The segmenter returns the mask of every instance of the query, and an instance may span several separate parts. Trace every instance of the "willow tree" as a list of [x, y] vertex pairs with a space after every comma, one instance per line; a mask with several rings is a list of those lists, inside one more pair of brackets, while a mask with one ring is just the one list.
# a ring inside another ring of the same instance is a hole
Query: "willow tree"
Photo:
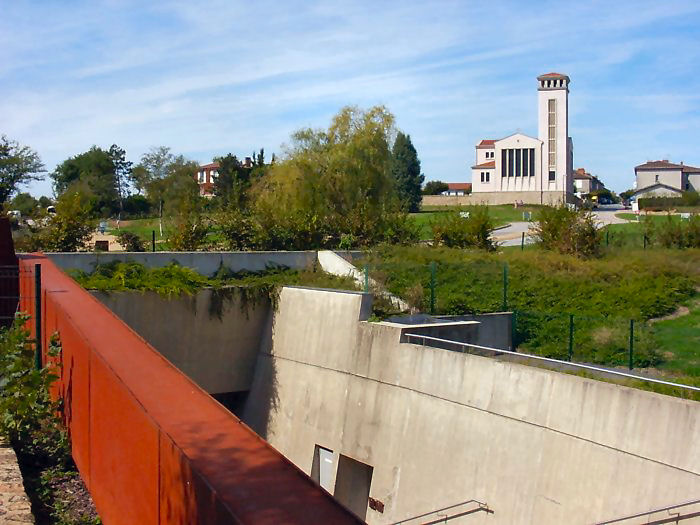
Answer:
[[[395, 189], [395, 183], [391, 171], [391, 144], [395, 135], [394, 117], [384, 106], [377, 106], [366, 110], [346, 106], [333, 118], [327, 130], [302, 129], [294, 133], [283, 157], [255, 187], [255, 213], [265, 224], [263, 229], [292, 237], [296, 248], [326, 245], [336, 245], [342, 241], [351, 245], [366, 244], [404, 233], [407, 226]], [[283, 238], [276, 244], [284, 244]]]

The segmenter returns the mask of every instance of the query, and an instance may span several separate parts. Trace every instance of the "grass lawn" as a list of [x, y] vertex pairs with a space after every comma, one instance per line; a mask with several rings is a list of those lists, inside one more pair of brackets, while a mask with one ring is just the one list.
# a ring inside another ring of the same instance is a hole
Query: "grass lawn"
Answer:
[[689, 376], [700, 377], [700, 300], [696, 299], [687, 303], [688, 313], [674, 318], [654, 323], [653, 328], [658, 347], [665, 360], [659, 367], [664, 370], [679, 371]]
[[[457, 206], [453, 207], [435, 206], [424, 206], [419, 213], [410, 214], [413, 219], [421, 228], [421, 240], [427, 240], [432, 239], [432, 235], [431, 222], [437, 219], [439, 216], [449, 212], [460, 211], [468, 211], [475, 206]], [[490, 215], [496, 227], [505, 225], [512, 222], [523, 221], [523, 212], [530, 212], [534, 220], [539, 210], [539, 206], [526, 206], [515, 208], [511, 205], [488, 206]]]
[[[500, 311], [504, 309], [504, 268], [507, 268], [506, 309], [516, 311], [515, 342], [523, 351], [561, 359], [567, 359], [570, 315], [574, 315], [574, 360], [623, 367], [628, 359], [630, 318], [635, 320], [635, 368], [667, 366], [678, 374], [685, 371], [681, 361], [668, 358], [665, 349], [676, 344], [667, 340], [672, 330], [662, 331], [665, 322], [649, 325], [648, 320], [674, 312], [678, 306], [697, 298], [696, 288], [700, 285], [700, 250], [639, 250], [631, 249], [612, 251], [600, 259], [584, 260], [534, 249], [502, 251], [492, 254], [477, 251], [427, 247], [385, 247], [377, 250], [368, 257], [372, 276], [389, 290], [425, 312], [430, 310], [431, 280], [430, 263], [435, 262], [435, 313], [448, 315]], [[692, 326], [688, 331], [698, 334]]]

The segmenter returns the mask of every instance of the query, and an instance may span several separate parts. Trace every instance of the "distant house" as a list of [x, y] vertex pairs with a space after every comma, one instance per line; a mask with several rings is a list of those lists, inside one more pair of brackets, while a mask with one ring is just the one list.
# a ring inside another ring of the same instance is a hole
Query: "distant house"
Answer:
[[472, 183], [447, 183], [448, 190], [441, 193], [441, 195], [452, 196], [459, 196], [466, 195], [471, 193], [472, 187]]
[[594, 191], [606, 189], [605, 188], [604, 184], [595, 176], [589, 173], [583, 168], [578, 168], [574, 173], [574, 185], [576, 194], [580, 196], [588, 194]]
[[[200, 196], [213, 197], [214, 180], [218, 177], [220, 165], [218, 161], [203, 165], [200, 165], [197, 173], [195, 179], [199, 186]], [[251, 157], [245, 157], [244, 161], [241, 162], [242, 167], [247, 168], [252, 168], [253, 165]]]
[[679, 196], [685, 191], [700, 191], [700, 168], [686, 165], [682, 162], [678, 164], [672, 163], [667, 160], [660, 160], [656, 161], [650, 161], [635, 167], [636, 184], [634, 193], [630, 197], [634, 199], [642, 197], [670, 197]]
[[201, 165], [196, 175], [196, 180], [199, 186], [199, 191], [201, 196], [212, 197], [213, 193], [214, 182], [217, 176], [220, 165], [218, 162], [213, 162], [209, 164]]

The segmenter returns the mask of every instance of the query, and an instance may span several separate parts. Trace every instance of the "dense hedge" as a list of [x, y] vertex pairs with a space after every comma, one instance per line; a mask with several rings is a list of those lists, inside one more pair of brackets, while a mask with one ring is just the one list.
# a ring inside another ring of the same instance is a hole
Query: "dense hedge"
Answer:
[[664, 210], [679, 207], [700, 206], [700, 193], [693, 191], [688, 191], [683, 193], [680, 197], [654, 197], [638, 198], [639, 209], [657, 209]]

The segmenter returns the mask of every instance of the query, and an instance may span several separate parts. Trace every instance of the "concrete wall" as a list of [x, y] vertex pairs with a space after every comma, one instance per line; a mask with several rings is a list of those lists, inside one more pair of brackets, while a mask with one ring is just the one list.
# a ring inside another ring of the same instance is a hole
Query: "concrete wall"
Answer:
[[96, 265], [117, 261], [131, 261], [143, 264], [148, 267], [162, 267], [175, 262], [183, 266], [192, 268], [202, 274], [209, 276], [213, 275], [222, 265], [234, 272], [244, 271], [257, 272], [265, 270], [268, 266], [282, 266], [294, 269], [305, 269], [316, 263], [316, 251], [298, 251], [296, 252], [149, 252], [139, 253], [133, 252], [111, 253], [50, 253], [46, 254], [54, 263], [62, 269], [77, 269], [87, 272], [93, 271]]
[[205, 289], [192, 296], [163, 297], [153, 292], [107, 292], [91, 291], [95, 296], [182, 372], [210, 394], [245, 391], [250, 389], [259, 346], [270, 310], [270, 300], [259, 292], [251, 292], [238, 288], [224, 288], [219, 290]]
[[470, 341], [478, 345], [507, 350], [513, 350], [512, 339], [512, 312], [495, 312], [497, 313], [451, 316], [438, 316], [438, 319], [456, 321], [475, 321], [479, 323], [476, 338]]
[[[422, 204], [432, 206], [458, 206], [482, 204], [496, 205], [505, 204], [511, 204], [521, 201], [526, 204], [537, 204], [556, 205], [561, 203], [564, 197], [561, 192], [535, 191], [528, 191], [516, 192], [504, 191], [502, 192], [484, 192], [462, 196], [455, 196], [429, 195], [423, 196]], [[566, 194], [567, 202], [576, 202], [577, 200], [573, 194]]]
[[336, 469], [340, 453], [374, 468], [369, 496], [383, 503], [383, 512], [367, 509], [368, 523], [388, 523], [474, 498], [487, 503], [496, 514], [471, 514], [468, 523], [529, 524], [586, 523], [692, 499], [700, 492], [700, 415], [697, 403], [509, 362], [400, 342], [401, 327], [363, 322], [368, 313], [368, 298], [362, 294], [283, 288], [270, 334], [263, 342], [244, 420], [305, 472], [311, 471], [315, 444], [333, 450]]

